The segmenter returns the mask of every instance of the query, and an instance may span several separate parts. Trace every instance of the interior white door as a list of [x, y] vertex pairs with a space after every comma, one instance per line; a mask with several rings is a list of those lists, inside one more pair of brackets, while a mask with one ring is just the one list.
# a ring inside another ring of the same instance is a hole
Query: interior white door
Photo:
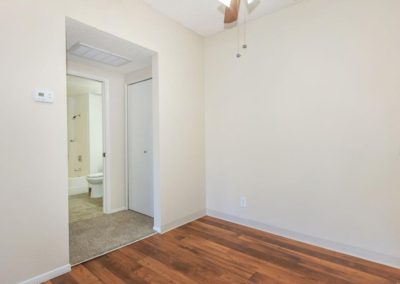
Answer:
[[128, 86], [127, 104], [128, 120], [127, 124], [128, 130], [128, 167], [129, 209], [149, 216], [154, 217], [153, 210], [153, 143], [152, 134], [153, 130], [152, 111], [152, 80], [148, 80], [137, 83]]

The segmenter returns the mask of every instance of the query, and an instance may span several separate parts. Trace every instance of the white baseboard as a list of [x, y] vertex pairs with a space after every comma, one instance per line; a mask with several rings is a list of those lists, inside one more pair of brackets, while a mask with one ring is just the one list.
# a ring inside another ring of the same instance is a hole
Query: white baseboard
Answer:
[[157, 233], [161, 233], [161, 228], [158, 226], [153, 226], [153, 230], [157, 232]]
[[156, 225], [153, 229], [159, 233], [163, 234], [171, 230], [186, 224], [200, 218], [205, 216], [206, 214], [206, 210], [203, 210], [196, 212], [185, 217], [179, 219], [175, 221], [169, 223], [160, 227], [156, 227]]
[[349, 255], [393, 267], [399, 269], [400, 267], [400, 257], [392, 256], [379, 253], [360, 248], [347, 245], [302, 234], [273, 226], [268, 225], [261, 222], [255, 221], [216, 211], [207, 209], [207, 215], [224, 220], [242, 225], [260, 230], [298, 241], [317, 246]]
[[71, 271], [71, 266], [72, 265], [68, 264], [50, 271], [34, 277], [30, 279], [20, 282], [20, 284], [39, 284], [47, 281], [52, 279], [69, 272]]
[[105, 213], [107, 214], [111, 214], [116, 213], [118, 212], [127, 210], [127, 207], [122, 207], [118, 208], [112, 209]]

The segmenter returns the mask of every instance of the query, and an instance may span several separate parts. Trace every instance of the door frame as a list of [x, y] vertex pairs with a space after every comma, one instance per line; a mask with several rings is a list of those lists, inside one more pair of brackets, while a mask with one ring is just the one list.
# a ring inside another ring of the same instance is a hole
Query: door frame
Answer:
[[128, 149], [128, 86], [137, 83], [151, 79], [152, 81], [152, 102], [153, 130], [152, 128], [153, 136], [153, 207], [153, 230], [161, 234], [161, 203], [160, 180], [160, 169], [159, 146], [159, 106], [158, 73], [158, 54], [154, 54], [152, 60], [152, 71], [150, 76], [143, 76], [142, 78], [134, 79], [130, 81], [126, 80], [125, 83], [125, 92], [124, 96], [125, 112], [125, 179], [126, 189], [125, 187], [126, 195], [126, 208], [129, 209], [129, 172]]
[[113, 213], [111, 209], [111, 201], [109, 189], [110, 189], [110, 161], [109, 157], [110, 153], [110, 124], [109, 117], [110, 119], [109, 110], [109, 80], [89, 73], [73, 70], [67, 70], [66, 77], [68, 75], [82, 78], [97, 81], [102, 83], [102, 107], [103, 141], [103, 153], [106, 153], [106, 157], [103, 158], [103, 213], [108, 214]]

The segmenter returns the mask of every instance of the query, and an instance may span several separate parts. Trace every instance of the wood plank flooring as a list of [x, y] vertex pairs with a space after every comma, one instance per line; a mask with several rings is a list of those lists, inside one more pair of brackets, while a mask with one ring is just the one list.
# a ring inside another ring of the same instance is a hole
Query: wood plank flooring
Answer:
[[400, 283], [400, 270], [295, 241], [207, 216], [162, 235], [156, 235], [85, 263], [74, 267], [71, 272], [47, 282], [46, 284], [70, 283], [74, 284], [117, 283], [224, 283], [308, 283], [358, 283], [363, 284]]

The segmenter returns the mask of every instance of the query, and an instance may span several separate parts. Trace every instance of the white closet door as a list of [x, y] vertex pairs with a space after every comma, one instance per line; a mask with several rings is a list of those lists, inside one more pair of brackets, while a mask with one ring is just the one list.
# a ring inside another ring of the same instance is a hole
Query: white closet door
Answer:
[[129, 197], [129, 209], [153, 217], [153, 164], [152, 133], [153, 129], [152, 114], [152, 79], [134, 84], [128, 86], [128, 109], [128, 171], [129, 175], [128, 179]]

